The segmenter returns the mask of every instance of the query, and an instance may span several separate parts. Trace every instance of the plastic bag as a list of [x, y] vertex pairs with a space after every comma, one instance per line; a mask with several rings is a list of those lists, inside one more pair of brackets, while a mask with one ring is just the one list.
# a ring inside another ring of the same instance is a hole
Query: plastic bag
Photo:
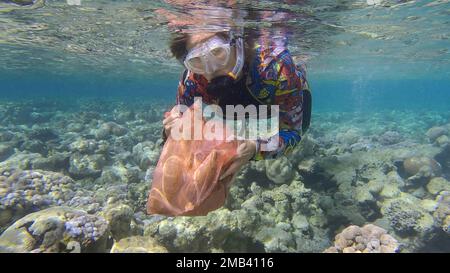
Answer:
[[[150, 214], [159, 214], [169, 216], [195, 216], [206, 215], [211, 211], [215, 210], [223, 206], [226, 200], [233, 176], [229, 176], [219, 181], [219, 177], [226, 169], [230, 165], [232, 158], [236, 155], [237, 145], [237, 141], [213, 140], [174, 140], [170, 135], [164, 146], [159, 161], [153, 174], [153, 180], [147, 203], [147, 212]], [[206, 122], [202, 119], [203, 127]]]

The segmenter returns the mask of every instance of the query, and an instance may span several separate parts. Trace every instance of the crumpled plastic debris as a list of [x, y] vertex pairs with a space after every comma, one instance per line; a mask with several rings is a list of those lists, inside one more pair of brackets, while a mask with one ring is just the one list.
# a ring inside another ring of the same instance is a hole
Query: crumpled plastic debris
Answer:
[[[187, 139], [176, 140], [169, 136], [164, 146], [159, 160], [153, 175], [152, 185], [149, 194], [147, 205], [147, 212], [150, 214], [157, 214], [169, 216], [202, 216], [223, 206], [226, 200], [234, 175], [225, 178], [219, 181], [219, 178], [230, 164], [233, 158], [236, 154], [238, 144], [236, 140], [217, 139], [185, 140]], [[200, 120], [205, 128], [205, 119]], [[189, 114], [187, 110], [183, 115]], [[207, 132], [202, 131], [204, 135]], [[190, 112], [194, 119], [194, 115]]]

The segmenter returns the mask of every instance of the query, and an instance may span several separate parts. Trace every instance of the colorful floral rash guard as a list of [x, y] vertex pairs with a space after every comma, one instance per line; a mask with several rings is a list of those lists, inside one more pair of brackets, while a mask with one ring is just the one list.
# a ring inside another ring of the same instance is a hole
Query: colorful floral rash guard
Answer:
[[[304, 70], [296, 66], [288, 50], [285, 46], [274, 43], [266, 43], [256, 43], [254, 58], [250, 65], [244, 68], [247, 73], [245, 73], [247, 90], [253, 100], [260, 105], [279, 105], [279, 131], [277, 135], [264, 139], [258, 139], [259, 144], [266, 144], [271, 142], [271, 138], [278, 139], [278, 145], [270, 151], [266, 151], [258, 150], [253, 160], [273, 159], [291, 152], [296, 145], [300, 142], [302, 135], [303, 109], [303, 94], [305, 90], [309, 90]], [[177, 95], [177, 104], [192, 105], [195, 97], [202, 97], [202, 101], [207, 104], [220, 104], [219, 99], [206, 93], [208, 82], [202, 75], [196, 74], [186, 70], [179, 83]], [[241, 101], [247, 100], [248, 93], [233, 97], [234, 104], [246, 104]]]

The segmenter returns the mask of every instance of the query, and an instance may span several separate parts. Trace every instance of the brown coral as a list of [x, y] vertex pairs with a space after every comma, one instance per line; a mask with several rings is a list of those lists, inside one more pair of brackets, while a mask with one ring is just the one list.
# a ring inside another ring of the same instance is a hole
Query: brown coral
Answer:
[[396, 239], [387, 234], [386, 230], [372, 224], [369, 224], [362, 227], [363, 228], [353, 225], [346, 228], [340, 233], [336, 235], [334, 245], [323, 252], [327, 253], [393, 253], [398, 252], [399, 245]]

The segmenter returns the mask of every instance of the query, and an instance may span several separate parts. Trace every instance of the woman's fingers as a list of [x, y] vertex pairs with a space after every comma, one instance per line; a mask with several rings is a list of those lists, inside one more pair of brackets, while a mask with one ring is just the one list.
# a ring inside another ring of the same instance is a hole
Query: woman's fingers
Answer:
[[163, 119], [163, 125], [164, 125], [176, 119], [181, 117], [181, 115], [178, 110], [179, 109], [175, 109], [178, 107], [174, 107], [169, 113], [169, 116]]
[[172, 108], [167, 117], [163, 119], [163, 126], [166, 133], [166, 136], [169, 136], [172, 128], [178, 119], [181, 118], [180, 108], [179, 108], [177, 104], [176, 106]]
[[226, 177], [232, 175], [236, 174], [253, 156], [255, 153], [256, 149], [256, 145], [254, 142], [250, 141], [245, 141], [238, 145], [236, 156], [234, 158], [232, 163], [228, 169], [220, 176], [219, 180], [221, 180]]
[[166, 136], [169, 136], [172, 129], [177, 123], [177, 122], [179, 119], [180, 118], [176, 118], [172, 120], [164, 125], [164, 129], [166, 132]]
[[180, 105], [176, 105], [171, 109], [170, 114], [174, 116], [181, 117], [181, 110]]
[[170, 116], [166, 118], [163, 120], [163, 124], [164, 126], [172, 122], [178, 118], [178, 117], [170, 115]]

